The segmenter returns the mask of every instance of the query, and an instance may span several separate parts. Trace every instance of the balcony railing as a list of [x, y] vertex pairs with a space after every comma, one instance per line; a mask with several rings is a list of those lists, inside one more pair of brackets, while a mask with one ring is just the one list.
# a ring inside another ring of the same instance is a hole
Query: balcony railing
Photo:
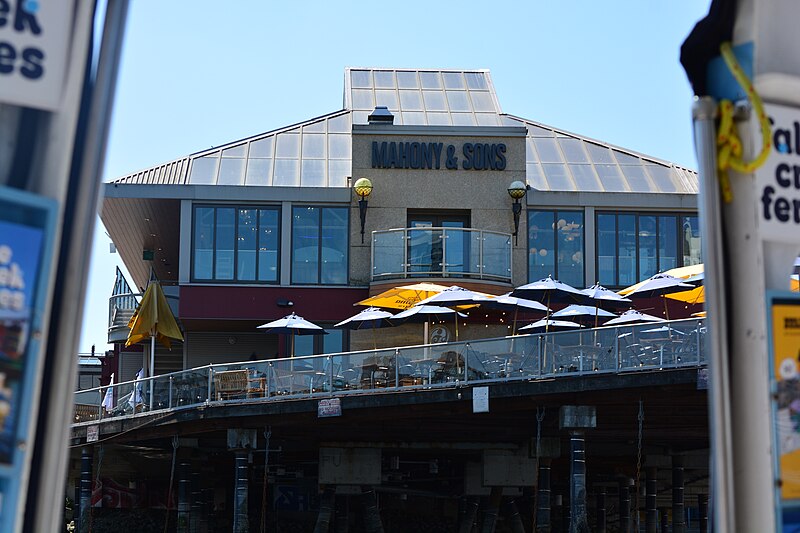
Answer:
[[408, 228], [372, 232], [371, 260], [373, 281], [418, 277], [452, 277], [482, 279], [511, 282], [512, 276], [512, 235], [505, 233], [475, 229], [429, 227], [425, 228]]
[[632, 326], [602, 328], [407, 347], [207, 366], [150, 378], [75, 392], [75, 424], [134, 415], [138, 413], [179, 409], [202, 405], [260, 401], [268, 402], [299, 398], [310, 398], [459, 386], [485, 383], [577, 377], [589, 375], [699, 367], [705, 364], [704, 342], [705, 328], [703, 321], [694, 319]]

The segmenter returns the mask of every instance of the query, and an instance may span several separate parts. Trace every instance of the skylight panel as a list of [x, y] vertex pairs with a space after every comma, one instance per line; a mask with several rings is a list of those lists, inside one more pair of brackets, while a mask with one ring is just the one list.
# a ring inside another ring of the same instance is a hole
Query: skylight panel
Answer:
[[649, 164], [645, 166], [648, 173], [649, 173], [656, 187], [659, 192], [677, 192], [677, 188], [672, 176], [672, 168], [656, 164]]
[[[490, 92], [479, 92], [471, 91], [470, 95], [475, 112], [497, 112]], [[519, 121], [514, 125], [520, 126]]]
[[466, 72], [465, 76], [468, 88], [471, 90], [488, 90], [488, 86], [485, 74], [481, 72]]
[[446, 89], [465, 89], [465, 84], [462, 72], [443, 72], [442, 76], [444, 80], [444, 85]]
[[440, 74], [439, 72], [420, 72], [419, 75], [421, 84], [423, 89], [442, 89], [442, 84]]
[[453, 125], [458, 126], [473, 126], [477, 125], [475, 117], [472, 113], [455, 113], [451, 113]]
[[459, 112], [468, 112], [472, 111], [467, 95], [466, 91], [456, 91], [448, 90], [446, 93], [450, 111]]
[[245, 181], [245, 185], [258, 186], [265, 186], [270, 184], [270, 178], [272, 167], [272, 159], [252, 159], [248, 159]]
[[397, 94], [395, 90], [375, 90], [376, 102], [376, 106], [385, 106], [391, 111], [397, 111], [401, 108], [399, 106]]
[[351, 91], [352, 97], [352, 105], [353, 109], [368, 110], [373, 110], [375, 106], [373, 96], [373, 91], [370, 89], [354, 89]]
[[351, 160], [328, 160], [328, 187], [342, 187], [347, 186], [347, 177], [351, 175]]
[[557, 148], [555, 139], [549, 138], [538, 138], [534, 140], [541, 162], [546, 163], [559, 163], [563, 161], [560, 153]]
[[615, 156], [620, 165], [642, 165], [641, 160], [636, 156], [629, 154], [623, 152], [618, 150], [613, 150]]
[[528, 183], [534, 188], [540, 190], [548, 190], [548, 185], [544, 178], [540, 165], [533, 163], [526, 163], [526, 178]]
[[615, 164], [611, 151], [608, 147], [598, 145], [590, 142], [585, 142], [586, 146], [591, 156], [593, 162], [600, 164]]
[[591, 165], [587, 164], [570, 164], [569, 167], [578, 190], [583, 191], [601, 191], [602, 188]]
[[488, 113], [476, 113], [478, 125], [485, 126], [499, 126], [500, 124], [498, 116], [496, 114]]
[[306, 187], [311, 186], [320, 187], [325, 185], [325, 161], [321, 159], [304, 159], [302, 162], [301, 180], [300, 185]]
[[629, 190], [626, 186], [626, 183], [621, 174], [619, 169], [616, 165], [596, 164], [595, 169], [599, 176], [603, 189], [610, 192], [625, 192]]
[[565, 165], [561, 164], [542, 164], [544, 173], [551, 190], [574, 191], [576, 189], [574, 184], [570, 178]]
[[371, 76], [371, 72], [367, 70], [351, 70], [351, 84], [353, 88], [367, 88], [372, 86]]
[[443, 91], [423, 91], [423, 95], [425, 110], [430, 111], [447, 111], [444, 95]]
[[328, 132], [337, 133], [350, 133], [351, 129], [350, 120], [350, 114], [344, 114], [328, 119], [327, 122]]
[[417, 77], [417, 72], [399, 71], [396, 73], [397, 77], [397, 84], [400, 89], [414, 89], [419, 88], [419, 83]]
[[567, 162], [574, 163], [589, 163], [588, 158], [584, 150], [582, 141], [572, 138], [559, 138], [558, 142], [566, 158]]
[[621, 168], [632, 192], [653, 192], [653, 187], [642, 165], [623, 165]]
[[226, 149], [222, 151], [222, 158], [231, 157], [244, 157], [246, 152], [246, 144], [241, 144], [236, 146]]
[[299, 185], [299, 159], [275, 159], [274, 170], [273, 185], [278, 186], [295, 186]]
[[419, 111], [423, 110], [421, 93], [416, 90], [399, 90], [400, 104], [400, 108], [405, 111]]
[[273, 144], [274, 136], [270, 136], [254, 141], [250, 143], [249, 158], [271, 158], [273, 155]]
[[216, 179], [217, 165], [219, 158], [219, 152], [215, 153], [193, 159], [189, 179], [189, 183], [199, 185], [210, 185], [214, 184]]
[[451, 125], [451, 121], [450, 117], [448, 113], [428, 112], [427, 115], [429, 125]]
[[374, 74], [375, 86], [377, 88], [395, 88], [396, 84], [394, 75], [394, 71], [385, 71], [377, 70], [372, 74]]
[[402, 117], [404, 125], [428, 125], [425, 117], [425, 113], [421, 112], [402, 112]]
[[217, 185], [239, 185], [243, 184], [245, 160], [241, 158], [223, 158], [220, 164], [219, 174], [217, 180]]

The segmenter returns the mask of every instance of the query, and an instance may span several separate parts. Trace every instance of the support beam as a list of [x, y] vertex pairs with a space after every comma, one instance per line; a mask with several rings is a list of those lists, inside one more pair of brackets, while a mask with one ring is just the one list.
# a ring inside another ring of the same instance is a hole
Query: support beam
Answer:
[[699, 532], [705, 533], [709, 531], [708, 526], [708, 494], [698, 494], [698, 506]]
[[579, 430], [572, 430], [570, 439], [571, 453], [570, 500], [570, 520], [569, 533], [588, 533], [589, 529], [588, 525], [586, 499], [586, 475], [585, 452], [585, 441], [584, 432]]
[[189, 533], [189, 520], [191, 489], [190, 470], [191, 470], [189, 461], [182, 461], [178, 466], [178, 490], [177, 513], [177, 533]]
[[203, 513], [203, 496], [201, 475], [200, 472], [192, 471], [190, 475], [191, 483], [191, 508], [189, 522], [189, 533], [201, 533], [201, 525]]
[[384, 533], [384, 532], [378, 508], [377, 498], [374, 489], [370, 489], [362, 493], [364, 516], [364, 522], [366, 533]]
[[336, 495], [335, 528], [335, 533], [349, 533], [349, 495]]
[[335, 500], [335, 490], [329, 487], [324, 489], [320, 504], [320, 507], [314, 533], [329, 533], [334, 512]]
[[624, 478], [619, 485], [619, 521], [620, 525], [619, 529], [620, 533], [630, 533], [631, 517], [630, 482], [629, 478]]
[[511, 499], [503, 505], [503, 512], [512, 533], [525, 533], [525, 530], [515, 499]]
[[249, 531], [248, 502], [248, 451], [235, 451], [235, 478], [234, 499], [233, 522], [233, 533], [245, 533]]
[[536, 533], [550, 533], [551, 529], [551, 494], [550, 481], [551, 465], [549, 459], [542, 459], [539, 464], [539, 469], [537, 493], [536, 508]]
[[85, 447], [82, 449], [81, 462], [80, 493], [79, 506], [79, 519], [77, 525], [77, 531], [81, 533], [90, 529], [89, 525], [91, 520], [91, 504], [92, 482], [93, 456], [90, 448]]
[[672, 469], [672, 529], [673, 533], [685, 533], [686, 529], [686, 523], [684, 501], [684, 476], [683, 457], [678, 455], [673, 456]]
[[606, 489], [603, 487], [598, 487], [596, 497], [596, 516], [595, 533], [606, 533], [607, 524], [606, 503]]
[[465, 509], [459, 527], [459, 533], [470, 533], [473, 531], [473, 527], [477, 519], [479, 503], [479, 499], [475, 497], [469, 497], [465, 503]]
[[502, 498], [502, 494], [503, 488], [496, 486], [492, 488], [489, 499], [489, 503], [483, 517], [483, 523], [481, 529], [481, 533], [494, 533], [499, 512], [499, 509]]
[[647, 533], [657, 533], [658, 527], [657, 491], [657, 467], [647, 467], [646, 472], [646, 499], [645, 503], [646, 507], [645, 523], [646, 527], [645, 529]]

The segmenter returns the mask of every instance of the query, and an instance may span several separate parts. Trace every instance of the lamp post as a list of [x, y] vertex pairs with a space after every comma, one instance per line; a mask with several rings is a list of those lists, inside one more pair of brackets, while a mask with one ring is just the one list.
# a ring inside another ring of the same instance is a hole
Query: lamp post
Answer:
[[514, 231], [513, 235], [515, 238], [515, 244], [518, 244], [518, 235], [520, 216], [522, 209], [522, 205], [519, 200], [524, 197], [527, 191], [527, 187], [523, 182], [516, 180], [510, 184], [507, 190], [509, 195], [514, 201], [512, 205], [512, 211], [514, 219]]
[[368, 203], [367, 198], [371, 193], [373, 186], [370, 179], [363, 177], [357, 180], [354, 185], [353, 188], [358, 197], [360, 198], [358, 202], [361, 230], [361, 242], [363, 245], [364, 239], [364, 230]]

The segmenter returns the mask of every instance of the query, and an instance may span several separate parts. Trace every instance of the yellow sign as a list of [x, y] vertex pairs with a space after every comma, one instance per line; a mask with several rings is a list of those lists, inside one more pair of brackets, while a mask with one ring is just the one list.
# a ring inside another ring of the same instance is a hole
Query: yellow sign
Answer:
[[772, 336], [774, 374], [777, 384], [777, 400], [776, 417], [779, 458], [779, 477], [782, 481], [781, 488], [781, 499], [800, 499], [800, 300], [776, 300], [772, 306]]

